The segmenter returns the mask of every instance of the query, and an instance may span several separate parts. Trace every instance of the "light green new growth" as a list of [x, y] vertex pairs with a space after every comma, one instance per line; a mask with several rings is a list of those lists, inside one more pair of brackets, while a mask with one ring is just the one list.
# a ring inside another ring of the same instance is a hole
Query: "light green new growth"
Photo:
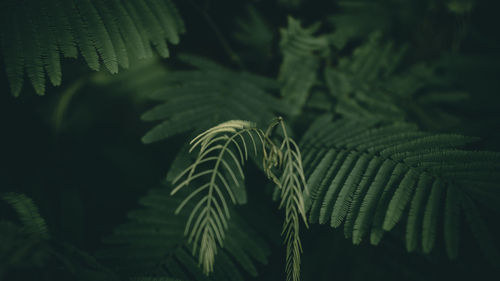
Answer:
[[283, 228], [284, 242], [286, 245], [286, 265], [287, 281], [300, 281], [300, 265], [302, 249], [299, 231], [301, 218], [307, 227], [307, 221], [304, 201], [303, 198], [303, 192], [307, 193], [306, 182], [302, 166], [301, 154], [298, 146], [295, 141], [288, 136], [283, 120], [279, 117], [275, 123], [281, 127], [283, 135], [283, 139], [279, 147], [280, 157], [276, 157], [281, 161], [277, 165], [281, 167], [282, 174], [277, 184], [281, 192], [281, 197], [280, 208], [285, 207], [285, 220]]
[[[170, 192], [173, 195], [196, 179], [205, 179], [209, 181], [196, 188], [177, 208], [176, 213], [180, 212], [185, 205], [199, 193], [203, 196], [194, 207], [188, 219], [185, 230], [190, 242], [194, 245], [193, 250], [194, 254], [198, 253], [199, 263], [202, 267], [205, 274], [212, 272], [218, 245], [222, 247], [230, 215], [226, 197], [229, 196], [232, 203], [237, 204], [231, 184], [239, 185], [238, 177], [244, 179], [242, 166], [248, 157], [248, 147], [246, 143], [245, 136], [249, 137], [253, 145], [254, 150], [257, 154], [257, 147], [254, 135], [258, 137], [262, 145], [264, 144], [262, 131], [256, 128], [254, 124], [248, 121], [232, 120], [221, 124], [210, 129], [199, 135], [190, 142], [191, 146], [190, 152], [199, 147], [198, 157], [195, 162], [181, 173], [173, 182], [179, 184]], [[204, 169], [198, 167], [202, 165], [213, 164], [212, 168]], [[237, 155], [231, 150], [232, 146], [238, 150]], [[185, 177], [183, 181], [179, 180]]]
[[[175, 179], [173, 183], [178, 183], [171, 193], [175, 194], [194, 181], [201, 181], [199, 185], [183, 200], [175, 212], [179, 213], [194, 197], [200, 198], [193, 208], [186, 224], [185, 234], [193, 245], [193, 254], [197, 255], [199, 263], [202, 267], [204, 273], [208, 274], [213, 271], [218, 246], [223, 247], [225, 234], [230, 216], [228, 201], [237, 204], [235, 196], [236, 189], [244, 179], [244, 175], [242, 167], [252, 147], [255, 156], [262, 152], [264, 170], [267, 176], [275, 182], [280, 189], [282, 198], [280, 208], [285, 207], [285, 220], [283, 230], [284, 242], [287, 248], [287, 257], [286, 266], [287, 280], [300, 281], [300, 257], [302, 250], [299, 234], [299, 228], [301, 219], [307, 224], [303, 194], [306, 184], [300, 152], [297, 143], [288, 136], [282, 117], [277, 119], [269, 127], [266, 133], [256, 127], [254, 123], [238, 120], [231, 120], [218, 125], [200, 134], [191, 141], [190, 152], [199, 148], [197, 159]], [[277, 146], [270, 137], [270, 133], [277, 124], [281, 127], [283, 134], [283, 141]]]

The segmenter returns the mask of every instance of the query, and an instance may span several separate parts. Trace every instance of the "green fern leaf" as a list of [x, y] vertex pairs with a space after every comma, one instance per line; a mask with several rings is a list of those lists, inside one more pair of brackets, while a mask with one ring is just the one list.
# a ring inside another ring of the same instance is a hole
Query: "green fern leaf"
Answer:
[[10, 205], [16, 212], [20, 220], [21, 220], [26, 231], [30, 234], [36, 235], [45, 239], [48, 239], [50, 236], [45, 220], [41, 216], [37, 207], [32, 200], [23, 194], [11, 193], [6, 194], [2, 195], [2, 199]]
[[366, 122], [361, 122], [341, 120], [328, 124], [326, 116], [318, 119], [305, 134], [301, 143], [305, 150], [305, 161], [309, 190], [306, 202], [310, 222], [325, 223], [329, 220], [332, 227], [338, 227], [344, 222], [344, 230], [346, 237], [352, 237], [353, 244], [359, 244], [371, 228], [370, 240], [372, 244], [378, 244], [386, 231], [391, 231], [403, 218], [407, 218], [406, 245], [408, 251], [414, 251], [421, 240], [423, 253], [430, 253], [433, 248], [437, 233], [437, 224], [444, 219], [444, 236], [448, 253], [451, 258], [456, 257], [458, 245], [459, 205], [458, 194], [469, 194], [474, 197], [478, 192], [474, 190], [487, 190], [497, 184], [499, 154], [491, 152], [480, 152], [461, 150], [461, 146], [476, 140], [476, 138], [447, 134], [434, 134], [419, 132], [414, 126], [403, 124], [378, 125], [373, 122], [367, 129]]
[[422, 247], [424, 253], [430, 253], [434, 245], [436, 234], [437, 223], [439, 218], [440, 197], [444, 188], [439, 180], [436, 180], [431, 187], [431, 190], [424, 215], [423, 222]]
[[424, 174], [419, 177], [419, 181], [415, 193], [411, 202], [408, 218], [406, 232], [406, 247], [408, 252], [412, 252], [416, 250], [418, 245], [419, 238], [422, 233], [419, 233], [422, 228], [422, 216], [424, 212], [423, 210], [425, 202], [425, 200], [428, 196], [429, 189], [432, 178], [428, 175]]
[[460, 208], [460, 194], [457, 188], [452, 185], [448, 185], [446, 193], [446, 202], [444, 216], [444, 233], [445, 237], [446, 249], [448, 255], [450, 259], [454, 259], [458, 257], [459, 240]]
[[[182, 201], [175, 213], [180, 212], [186, 204], [199, 194], [201, 197], [189, 216], [186, 225], [185, 233], [188, 237], [189, 242], [193, 244], [193, 254], [196, 254], [205, 274], [212, 272], [218, 247], [222, 247], [230, 215], [228, 201], [235, 204], [236, 200], [232, 185], [238, 185], [244, 177], [242, 166], [247, 159], [249, 152], [249, 144], [245, 138], [249, 138], [253, 144], [254, 152], [257, 153], [256, 145], [263, 147], [264, 145], [262, 132], [256, 128], [254, 124], [246, 121], [232, 120], [218, 125], [206, 131], [194, 138], [191, 142], [190, 152], [199, 147], [198, 156], [194, 163], [178, 176], [173, 182], [177, 185], [170, 194], [174, 194], [197, 179], [207, 178], [206, 183], [198, 187]], [[207, 165], [213, 163], [210, 169], [201, 169], [199, 165]]]
[[193, 131], [198, 132], [205, 128], [210, 127], [225, 121], [236, 119], [253, 121], [259, 124], [264, 124], [273, 119], [276, 113], [291, 113], [290, 107], [270, 94], [268, 90], [276, 89], [277, 85], [274, 81], [260, 76], [235, 72], [221, 66], [209, 60], [200, 57], [185, 55], [181, 55], [180, 59], [184, 62], [197, 68], [199, 70], [177, 71], [171, 72], [168, 76], [159, 78], [158, 84], [152, 83], [154, 87], [148, 90], [150, 98], [164, 102], [145, 113], [142, 117], [146, 121], [165, 120], [148, 132], [142, 139], [144, 143], [150, 143], [165, 139], [177, 134]]
[[[17, 22], [17, 19], [14, 13], [9, 13], [1, 17], [2, 26], [12, 26], [11, 31], [3, 27], [0, 31], [2, 35], [1, 39], [2, 41], [2, 48], [6, 69], [7, 76], [9, 81], [12, 94], [17, 97], [21, 92], [24, 80], [24, 65], [25, 61], [24, 52], [22, 46], [23, 45], [22, 40], [20, 27]], [[9, 44], [15, 44], [18, 48], [11, 48]]]
[[152, 57], [151, 42], [162, 57], [168, 57], [169, 53], [166, 40], [175, 45], [179, 42], [179, 35], [186, 29], [173, 3], [169, 0], [150, 0], [146, 1], [112, 0], [108, 1], [98, 0], [70, 1], [40, 0], [16, 1], [10, 0], [4, 2], [0, 11], [2, 35], [0, 39], [5, 62], [7, 75], [12, 93], [17, 96], [21, 91], [25, 71], [36, 92], [41, 95], [45, 93], [45, 75], [47, 74], [52, 84], [56, 86], [60, 85], [62, 80], [60, 56], [76, 58], [78, 54], [77, 46], [90, 69], [98, 71], [102, 62], [109, 72], [118, 73], [119, 66], [127, 68], [132, 57], [144, 58]]
[[304, 105], [309, 95], [310, 90], [317, 80], [317, 74], [320, 64], [320, 58], [328, 53], [328, 42], [327, 38], [323, 36], [315, 37], [313, 35], [319, 27], [317, 25], [306, 28], [302, 28], [299, 21], [298, 21], [289, 16], [287, 29], [281, 29], [281, 36], [280, 45], [283, 55], [283, 61], [281, 65], [278, 80], [282, 84], [281, 93], [284, 98], [299, 109]]
[[307, 192], [306, 182], [302, 164], [302, 159], [299, 147], [294, 140], [289, 137], [283, 119], [279, 118], [269, 127], [268, 132], [275, 126], [280, 126], [283, 134], [283, 139], [279, 147], [280, 151], [276, 163], [272, 153], [276, 153], [272, 149], [266, 157], [265, 161], [271, 161], [271, 165], [280, 166], [281, 174], [278, 180], [268, 169], [266, 171], [269, 177], [275, 180], [277, 185], [280, 190], [280, 208], [285, 207], [285, 220], [282, 233], [286, 247], [286, 279], [290, 281], [300, 281], [300, 268], [302, 248], [299, 231], [301, 219], [305, 223], [307, 228], [307, 222], [303, 192]]
[[268, 64], [272, 56], [272, 45], [275, 35], [270, 25], [261, 12], [252, 5], [248, 5], [246, 8], [247, 12], [245, 17], [235, 19], [236, 29], [233, 36], [238, 43], [245, 49], [242, 55], [245, 55], [251, 63], [258, 63], [260, 67]]
[[193, 202], [188, 202], [185, 208], [179, 214], [175, 214], [176, 209], [189, 194], [192, 190], [183, 190], [179, 191], [183, 196], [170, 197], [170, 188], [154, 188], [144, 197], [140, 199], [141, 209], [130, 212], [128, 216], [129, 220], [126, 224], [117, 227], [112, 235], [103, 241], [109, 246], [98, 253], [99, 257], [111, 264], [117, 272], [130, 276], [143, 276], [145, 271], [154, 276], [162, 276], [184, 280], [219, 280], [226, 281], [235, 280], [242, 281], [244, 274], [242, 270], [253, 276], [257, 275], [255, 262], [266, 263], [270, 253], [267, 243], [257, 238], [257, 234], [240, 218], [236, 212], [231, 211], [232, 218], [229, 222], [224, 247], [219, 250], [215, 264], [213, 276], [207, 277], [198, 266], [197, 258], [191, 255], [191, 250], [184, 235], [185, 224], [190, 214], [187, 209], [195, 207]]
[[492, 264], [494, 266], [498, 266], [500, 263], [500, 254], [497, 247], [494, 239], [489, 231], [487, 226], [480, 213], [476, 204], [470, 197], [465, 194], [461, 194], [460, 200], [462, 208], [465, 214], [466, 219], [470, 226], [473, 234], [478, 242], [480, 248], [486, 257]]

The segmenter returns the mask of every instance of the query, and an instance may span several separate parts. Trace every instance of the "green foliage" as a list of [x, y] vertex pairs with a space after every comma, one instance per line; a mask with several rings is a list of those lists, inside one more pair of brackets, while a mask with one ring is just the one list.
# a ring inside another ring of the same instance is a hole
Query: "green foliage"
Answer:
[[[281, 198], [280, 208], [285, 206], [285, 221], [283, 230], [284, 242], [287, 247], [286, 269], [287, 280], [300, 281], [300, 255], [302, 251], [299, 234], [300, 218], [307, 224], [302, 193], [305, 188], [305, 178], [303, 172], [300, 153], [298, 146], [293, 139], [289, 138], [283, 121], [280, 117], [270, 125], [266, 133], [259, 129], [252, 122], [237, 120], [233, 120], [222, 123], [200, 134], [190, 142], [191, 146], [189, 152], [199, 148], [198, 156], [192, 165], [187, 168], [175, 179], [174, 183], [185, 177], [170, 193], [174, 194], [196, 180], [203, 184], [192, 191], [182, 202], [177, 209], [176, 213], [180, 212], [192, 199], [201, 194], [187, 221], [185, 233], [188, 237], [189, 242], [194, 244], [192, 254], [196, 254], [205, 274], [212, 273], [218, 246], [223, 247], [224, 240], [230, 214], [228, 204], [229, 198], [233, 204], [244, 203], [237, 199], [245, 196], [237, 195], [246, 192], [241, 186], [244, 179], [242, 166], [248, 158], [249, 150], [253, 149], [255, 156], [260, 152], [262, 156], [263, 167], [267, 176], [275, 182], [281, 191]], [[280, 126], [283, 134], [283, 140], [280, 145], [275, 145], [269, 135], [275, 126]], [[273, 168], [278, 167], [278, 177]], [[199, 168], [203, 165], [208, 168]]]
[[[2, 193], [1, 215], [16, 215], [13, 221], [0, 221], [0, 280], [135, 280], [139, 281], [220, 280], [369, 280], [468, 280], [496, 272], [500, 261], [497, 240], [500, 228], [495, 223], [500, 212], [500, 159], [498, 109], [498, 73], [495, 7], [473, 0], [350, 0], [329, 2], [290, 0], [244, 2], [192, 0], [176, 2], [191, 29], [174, 57], [165, 61], [186, 28], [172, 0], [19, 0], [0, 3], [0, 42], [5, 70], [5, 88], [19, 96], [26, 75], [38, 95], [62, 83], [62, 58], [77, 58], [80, 54], [88, 66], [63, 64], [68, 82], [59, 94], [40, 100], [35, 97], [3, 97], [4, 129], [2, 188], [14, 186], [35, 196], [47, 218], [47, 223], [32, 200], [21, 193]], [[164, 180], [164, 187], [151, 189], [144, 197], [144, 186], [156, 186]], [[87, 73], [102, 67], [108, 72]], [[123, 223], [123, 213], [129, 210], [127, 222]], [[280, 213], [284, 219], [280, 236]], [[97, 252], [98, 260], [86, 252]], [[479, 253], [492, 263], [486, 264]]]
[[[459, 148], [477, 139], [458, 135], [425, 133], [417, 130], [414, 126], [402, 123], [385, 125], [372, 122], [363, 122], [348, 120], [332, 122], [330, 116], [324, 116], [315, 122], [302, 141], [302, 146], [306, 147], [304, 164], [306, 168], [310, 195], [306, 203], [309, 213], [309, 222], [329, 223], [334, 228], [339, 227], [343, 221], [345, 237], [352, 238], [353, 244], [359, 244], [370, 229], [370, 242], [377, 246], [386, 231], [391, 231], [403, 217], [407, 216], [406, 235], [406, 246], [408, 251], [415, 251], [420, 243], [423, 253], [429, 253], [433, 250], [438, 230], [438, 223], [443, 219], [444, 233], [448, 255], [452, 258], [457, 257], [460, 211], [471, 214], [476, 214], [478, 210], [470, 204], [463, 205], [461, 198], [465, 196], [475, 196], [475, 199], [481, 201], [482, 197], [495, 196], [492, 186], [497, 186], [499, 175], [499, 153], [490, 152], [468, 151]], [[409, 211], [407, 215], [405, 211], [409, 206]]]
[[21, 93], [25, 72], [38, 95], [44, 95], [46, 74], [53, 86], [59, 86], [62, 80], [61, 57], [76, 58], [80, 52], [91, 70], [99, 70], [101, 63], [110, 73], [118, 73], [119, 67], [128, 68], [130, 60], [134, 58], [147, 58], [153, 56], [153, 47], [163, 57], [170, 56], [166, 41], [172, 44], [179, 44], [179, 35], [185, 31], [184, 24], [171, 0], [156, 0], [140, 1], [118, 0], [107, 1], [97, 0], [73, 1], [37, 0], [27, 1], [2, 1], [0, 12], [1, 47], [12, 94], [16, 97]]
[[403, 119], [405, 113], [399, 106], [393, 95], [384, 87], [383, 81], [394, 74], [395, 69], [399, 65], [404, 53], [404, 49], [395, 49], [391, 42], [380, 44], [380, 40], [381, 34], [377, 32], [372, 34], [366, 43], [355, 49], [352, 56], [341, 58], [337, 66], [325, 68], [325, 79], [331, 95], [339, 100], [336, 106], [336, 112], [350, 118], [366, 118], [389, 119], [394, 120]]
[[[228, 227], [228, 220], [230, 216], [227, 196], [232, 203], [236, 205], [237, 199], [236, 193], [246, 192], [239, 187], [244, 178], [242, 166], [248, 158], [248, 145], [245, 136], [250, 139], [254, 149], [254, 153], [257, 154], [256, 137], [261, 145], [264, 145], [262, 133], [251, 123], [246, 121], [232, 120], [220, 124], [200, 134], [190, 142], [191, 146], [190, 151], [200, 148], [196, 161], [177, 177], [173, 182], [178, 185], [172, 190], [171, 195], [188, 186], [193, 180], [207, 178], [202, 182], [207, 182], [198, 187], [181, 203], [175, 213], [179, 213], [186, 204], [198, 194], [203, 194], [193, 209], [187, 221], [185, 233], [189, 238], [189, 242], [194, 244], [193, 254], [198, 254], [199, 260], [205, 274], [212, 272], [218, 245], [222, 248], [225, 237], [225, 231]], [[201, 164], [214, 167], [206, 169], [200, 169]], [[233, 148], [238, 153], [233, 153]], [[185, 176], [185, 180], [179, 181]]]
[[352, 55], [340, 58], [337, 65], [326, 67], [324, 74], [328, 92], [337, 102], [331, 111], [351, 119], [374, 119], [392, 121], [414, 120], [425, 129], [439, 130], [460, 125], [461, 119], [443, 110], [443, 106], [451, 106], [468, 99], [469, 95], [462, 91], [457, 91], [448, 77], [438, 74], [438, 62], [416, 64], [404, 70], [400, 69], [407, 52], [408, 46], [396, 46], [394, 42], [382, 40], [382, 34], [374, 31], [363, 44], [355, 48]]
[[[107, 249], [100, 251], [99, 256], [113, 265], [113, 268], [124, 276], [147, 276], [172, 277], [184, 280], [243, 280], [244, 271], [253, 276], [257, 275], [257, 262], [266, 264], [269, 254], [269, 249], [267, 243], [260, 239], [254, 231], [238, 215], [234, 210], [231, 211], [232, 217], [227, 223], [227, 234], [225, 238], [224, 248], [219, 250], [215, 264], [213, 278], [205, 276], [202, 272], [195, 257], [190, 254], [192, 249], [185, 238], [183, 228], [190, 215], [186, 210], [195, 206], [192, 202], [186, 202], [186, 207], [176, 214], [179, 205], [185, 200], [181, 196], [172, 197], [170, 188], [163, 187], [153, 189], [145, 196], [139, 200], [143, 208], [129, 213], [129, 222], [116, 228], [111, 236], [103, 241], [109, 245]], [[189, 194], [188, 190], [181, 190], [179, 193], [185, 196]]]
[[[282, 172], [281, 177], [277, 181], [277, 185], [280, 190], [280, 195], [281, 199], [279, 207], [285, 207], [285, 220], [282, 234], [284, 237], [284, 243], [286, 246], [286, 268], [287, 280], [296, 281], [300, 281], [300, 268], [302, 249], [299, 230], [301, 219], [307, 227], [307, 221], [304, 201], [302, 193], [307, 191], [306, 182], [302, 165], [302, 160], [299, 147], [293, 139], [288, 136], [285, 126], [282, 120], [278, 118], [277, 125], [281, 127], [283, 135], [283, 139], [279, 147], [279, 153], [277, 166], [281, 166]], [[270, 154], [271, 160], [274, 155]]]
[[281, 34], [280, 47], [283, 54], [283, 61], [281, 65], [278, 80], [281, 84], [281, 93], [284, 98], [299, 109], [303, 106], [307, 99], [311, 88], [315, 84], [317, 77], [317, 72], [320, 66], [321, 58], [328, 54], [328, 41], [326, 36], [314, 36], [319, 27], [318, 23], [307, 28], [302, 28], [300, 22], [289, 16], [288, 21], [288, 25], [286, 29], [281, 29]]
[[0, 248], [0, 259], [2, 263], [0, 267], [0, 279], [2, 279], [13, 269], [34, 267], [39, 268], [46, 266], [50, 257], [50, 248], [47, 242], [50, 236], [45, 220], [41, 216], [37, 207], [34, 203], [32, 199], [23, 194], [13, 193], [8, 193], [1, 196], [2, 200], [10, 206], [15, 211], [17, 218], [21, 221], [21, 225], [8, 221], [0, 220], [0, 237], [2, 246]]
[[184, 55], [179, 58], [184, 62], [197, 68], [196, 70], [174, 71], [164, 78], [162, 83], [149, 90], [146, 94], [151, 99], [164, 102], [143, 114], [142, 119], [148, 121], [165, 120], [148, 132], [142, 139], [144, 143], [159, 141], [177, 134], [194, 131], [200, 131], [225, 121], [236, 119], [247, 120], [261, 124], [265, 124], [274, 117], [276, 113], [290, 113], [290, 106], [274, 97], [268, 90], [275, 90], [278, 86], [273, 80], [253, 74], [234, 72], [211, 61], [200, 57]]
[[247, 11], [245, 18], [237, 19], [235, 23], [237, 27], [237, 29], [233, 36], [237, 42], [245, 48], [243, 55], [246, 55], [253, 63], [260, 62], [263, 64], [268, 63], [272, 56], [272, 46], [274, 38], [274, 34], [272, 28], [261, 13], [253, 6], [248, 5], [246, 9]]
[[[58, 279], [61, 274], [71, 276], [71, 280], [105, 280], [113, 281], [117, 280], [112, 272], [98, 263], [93, 257], [71, 245], [60, 241], [51, 241], [49, 232], [45, 220], [40, 214], [32, 199], [23, 194], [11, 193], [2, 195], [2, 199], [10, 205], [16, 212], [19, 219], [22, 223], [22, 227], [9, 221], [0, 221], [0, 237], [2, 241], [2, 247], [0, 247], [0, 259], [2, 263], [0, 267], [0, 280], [19, 269], [28, 271], [34, 269], [45, 270], [50, 263], [55, 263], [59, 266]], [[45, 275], [55, 278], [47, 269]]]
[[339, 50], [344, 49], [349, 42], [356, 39], [364, 38], [371, 33], [378, 30], [383, 32], [384, 34], [390, 32], [394, 29], [408, 24], [408, 22], [413, 22], [419, 20], [415, 15], [431, 6], [434, 0], [414, 1], [374, 0], [376, 1], [364, 0], [342, 0], [337, 3], [341, 11], [329, 17], [329, 21], [333, 26], [335, 30], [331, 37], [331, 43]]
[[0, 237], [2, 242], [0, 245], [0, 259], [2, 262], [0, 265], [0, 277], [3, 281], [5, 277], [10, 270], [20, 268], [27, 268], [34, 267], [39, 268], [45, 266], [49, 257], [47, 250], [47, 246], [44, 239], [28, 233], [21, 227], [11, 222], [5, 221], [0, 221]]
[[47, 240], [50, 236], [45, 220], [40, 216], [39, 211], [32, 199], [23, 194], [11, 193], [2, 195], [2, 199], [10, 205], [16, 212], [20, 220], [22, 221], [25, 231], [30, 234], [38, 236]]

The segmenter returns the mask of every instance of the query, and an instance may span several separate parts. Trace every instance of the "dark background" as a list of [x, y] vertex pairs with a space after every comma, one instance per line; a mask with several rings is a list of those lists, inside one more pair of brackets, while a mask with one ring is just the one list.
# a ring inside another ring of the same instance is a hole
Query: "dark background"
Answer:
[[[109, 234], [114, 227], [126, 220], [126, 212], [136, 207], [138, 198], [161, 183], [175, 154], [186, 140], [186, 135], [151, 145], [141, 144], [141, 138], [153, 124], [142, 122], [138, 117], [153, 104], [137, 97], [136, 90], [112, 91], [113, 84], [103, 86], [92, 82], [93, 75], [80, 59], [63, 61], [63, 86], [56, 88], [50, 87], [44, 97], [37, 96], [26, 83], [19, 99], [10, 95], [3, 64], [0, 79], [0, 150], [0, 192], [13, 191], [27, 194], [37, 203], [54, 236], [91, 253], [102, 247], [101, 238]], [[496, 271], [481, 256], [469, 233], [465, 231], [461, 240], [470, 242], [462, 247], [459, 261], [449, 262], [444, 255], [429, 257], [406, 253], [402, 242], [391, 236], [379, 248], [368, 245], [354, 246], [343, 238], [343, 233], [324, 226], [314, 226], [304, 234], [304, 280], [363, 280], [370, 275], [374, 281], [389, 277], [398, 280], [409, 277], [424, 280], [443, 278], [464, 280], [476, 278], [483, 279]], [[477, 148], [500, 151], [499, 45], [499, 1], [476, 1], [476, 9], [466, 18], [470, 31], [462, 43], [459, 53], [470, 55], [474, 60], [449, 65], [458, 87], [471, 93], [472, 101], [455, 110], [464, 118], [462, 132], [484, 138]], [[274, 1], [219, 0], [210, 2], [209, 15], [237, 53], [243, 50], [232, 38], [235, 19], [245, 16], [246, 4], [253, 3], [264, 15], [277, 35], [278, 27], [285, 27], [287, 15], [294, 14], [308, 23], [323, 19], [339, 10], [334, 1], [309, 1], [298, 10], [281, 9]], [[458, 19], [449, 14], [431, 13], [405, 24], [395, 24], [390, 32], [392, 40], [412, 43], [412, 53], [408, 62], [438, 58], [449, 46]], [[240, 68], [229, 59], [198, 10], [204, 5], [198, 1], [175, 1], [188, 29], [179, 46], [174, 47], [171, 53], [188, 52], [207, 56], [230, 67]], [[284, 280], [282, 271], [284, 252], [278, 243], [274, 247], [270, 265], [260, 268], [263, 277], [258, 280]], [[273, 77], [277, 74], [280, 61], [277, 36], [273, 46], [273, 56], [266, 64], [254, 65], [243, 57], [245, 69]], [[243, 212], [258, 208], [260, 204], [275, 208], [272, 202], [264, 203], [257, 199], [264, 193], [264, 187], [250, 194], [249, 206], [242, 207]], [[59, 105], [66, 89], [81, 80], [83, 84], [66, 107]], [[248, 186], [259, 186], [263, 177], [255, 168], [249, 167]], [[64, 117], [57, 119], [53, 116], [58, 109], [64, 110]], [[274, 218], [279, 222], [280, 212], [273, 211]], [[175, 58], [164, 62], [175, 66]]]

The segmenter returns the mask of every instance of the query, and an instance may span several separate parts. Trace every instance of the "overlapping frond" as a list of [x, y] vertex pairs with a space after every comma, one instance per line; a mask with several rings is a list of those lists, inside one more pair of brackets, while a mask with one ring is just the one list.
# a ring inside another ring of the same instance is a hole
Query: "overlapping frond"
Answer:
[[174, 194], [193, 183], [200, 182], [199, 186], [194, 189], [191, 194], [184, 199], [176, 211], [177, 214], [184, 208], [186, 204], [199, 198], [196, 202], [186, 223], [185, 234], [193, 245], [193, 254], [197, 255], [199, 263], [206, 274], [212, 272], [218, 248], [223, 246], [230, 216], [229, 203], [238, 204], [235, 193], [246, 192], [238, 189], [244, 177], [242, 168], [250, 153], [258, 153], [258, 146], [262, 151], [265, 144], [263, 132], [255, 127], [255, 124], [247, 121], [231, 120], [220, 124], [202, 133], [192, 140], [190, 151], [199, 150], [198, 155], [194, 163], [184, 170], [173, 182], [177, 184], [170, 194]]
[[426, 128], [433, 129], [439, 127], [455, 126], [459, 118], [443, 110], [443, 106], [452, 106], [469, 97], [466, 93], [454, 90], [454, 85], [447, 78], [437, 73], [437, 63], [416, 64], [404, 70], [398, 69], [406, 53], [407, 46], [397, 46], [391, 41], [383, 42], [381, 32], [373, 32], [365, 42], [354, 50], [352, 56], [342, 57], [337, 65], [325, 67], [325, 81], [331, 96], [337, 100], [334, 111], [348, 118], [366, 119], [371, 118], [394, 121], [413, 120]]
[[312, 87], [316, 83], [318, 70], [321, 62], [321, 58], [326, 56], [329, 50], [328, 46], [329, 42], [326, 36], [314, 36], [320, 25], [313, 25], [307, 28], [303, 28], [298, 20], [289, 16], [287, 28], [281, 29], [281, 35], [280, 46], [283, 56], [283, 60], [280, 69], [278, 80], [281, 84], [281, 93], [284, 98], [299, 109], [303, 106], [306, 101]]
[[132, 211], [128, 214], [129, 222], [117, 227], [112, 235], [103, 241], [110, 247], [98, 253], [100, 257], [111, 264], [117, 272], [127, 276], [150, 276], [178, 278], [182, 280], [243, 280], [244, 271], [253, 276], [257, 275], [257, 262], [266, 264], [269, 253], [268, 245], [258, 237], [250, 227], [234, 212], [228, 224], [224, 247], [218, 252], [213, 273], [210, 277], [204, 275], [198, 265], [197, 259], [193, 255], [184, 235], [185, 224], [190, 215], [188, 209], [194, 207], [194, 202], [188, 202], [184, 209], [176, 216], [175, 210], [190, 193], [187, 189], [179, 192], [184, 196], [171, 197], [169, 188], [154, 188], [146, 196], [140, 199], [140, 203], [144, 208]]
[[336, 111], [344, 116], [351, 118], [373, 118], [397, 120], [405, 118], [405, 113], [400, 107], [397, 101], [398, 96], [383, 87], [383, 81], [392, 75], [399, 64], [405, 52], [403, 48], [395, 48], [392, 42], [381, 44], [380, 40], [381, 32], [376, 32], [371, 34], [370, 38], [362, 45], [354, 50], [353, 55], [341, 58], [337, 66], [333, 67], [327, 67], [325, 70], [325, 80], [331, 95], [337, 99]]
[[424, 253], [430, 253], [433, 249], [440, 224], [444, 225], [444, 236], [447, 252], [450, 257], [456, 257], [458, 252], [458, 243], [460, 211], [469, 212], [474, 209], [471, 204], [465, 205], [461, 197], [466, 196], [479, 200], [483, 197], [498, 196], [499, 165], [500, 154], [492, 152], [469, 151], [459, 148], [477, 139], [460, 135], [423, 133], [414, 126], [402, 123], [386, 125], [378, 125], [374, 122], [362, 122], [350, 120], [343, 120], [332, 122], [328, 115], [316, 120], [304, 137], [301, 146], [306, 148], [304, 164], [308, 179], [309, 195], [306, 201], [310, 222], [329, 223], [333, 227], [337, 227], [344, 223], [344, 234], [358, 245], [369, 232], [371, 244], [379, 244], [384, 232], [392, 230], [401, 219], [406, 218], [406, 244], [408, 251], [413, 251], [420, 247]]
[[151, 121], [164, 120], [152, 129], [143, 137], [143, 142], [149, 143], [161, 140], [180, 133], [202, 130], [216, 125], [222, 122], [236, 119], [253, 121], [259, 124], [265, 124], [274, 117], [276, 112], [286, 114], [291, 111], [289, 106], [272, 95], [268, 90], [275, 90], [279, 87], [273, 80], [256, 75], [236, 72], [221, 66], [209, 60], [194, 56], [181, 55], [180, 59], [190, 65], [194, 66], [197, 70], [174, 71], [164, 78], [161, 84], [151, 91], [150, 97], [155, 100], [165, 102], [148, 111], [142, 116], [143, 120]]
[[280, 175], [277, 184], [280, 191], [280, 195], [281, 199], [279, 208], [285, 208], [285, 221], [283, 227], [284, 244], [286, 245], [286, 280], [291, 281], [300, 281], [300, 276], [302, 247], [300, 239], [300, 220], [307, 226], [307, 220], [303, 196], [303, 192], [307, 190], [305, 177], [303, 171], [301, 154], [299, 147], [293, 139], [288, 136], [283, 120], [279, 118], [277, 124], [281, 129], [283, 133], [283, 139], [279, 147], [280, 156], [277, 165], [280, 166]]
[[14, 1], [2, 1], [0, 8], [0, 39], [4, 60], [12, 94], [18, 96], [22, 89], [25, 72], [38, 95], [45, 93], [46, 75], [54, 86], [60, 85], [62, 77], [61, 68], [61, 57], [76, 58], [80, 52], [91, 70], [99, 70], [101, 63], [110, 73], [117, 73], [120, 67], [127, 68], [131, 58], [145, 58], [153, 56], [152, 46], [163, 57], [169, 57], [167, 43], [178, 44], [180, 35], [185, 29], [183, 22], [171, 0], [152, 0], [142, 1], [120, 0], [94, 0], [74, 1], [40, 0]]
[[24, 229], [27, 233], [41, 237], [47, 240], [50, 236], [45, 220], [41, 216], [39, 212], [38, 208], [34, 203], [32, 199], [23, 194], [13, 193], [8, 193], [1, 196], [1, 198], [11, 206], [16, 212], [23, 225]]

